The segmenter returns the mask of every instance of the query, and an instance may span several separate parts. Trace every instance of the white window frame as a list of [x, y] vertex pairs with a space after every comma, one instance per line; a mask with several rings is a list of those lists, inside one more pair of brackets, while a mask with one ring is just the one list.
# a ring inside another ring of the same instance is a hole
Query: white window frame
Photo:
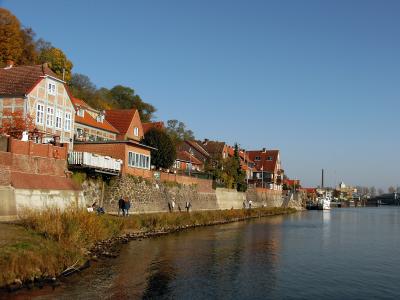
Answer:
[[55, 115], [55, 128], [58, 129], [62, 130], [63, 126], [62, 128], [62, 119], [63, 113], [62, 109], [56, 108]]
[[139, 135], [139, 128], [138, 127], [134, 127], [134, 135], [138, 137]]
[[44, 115], [45, 107], [43, 103], [38, 102], [36, 106], [36, 124], [40, 125], [44, 125]]
[[142, 169], [146, 169], [149, 170], [151, 165], [151, 159], [149, 155], [145, 155], [140, 153], [132, 152], [134, 151], [129, 151], [128, 154], [128, 166], [131, 167]]
[[53, 82], [48, 82], [47, 85], [47, 91], [49, 95], [56, 95], [57, 93], [57, 87], [55, 83]]
[[67, 131], [71, 131], [72, 127], [72, 116], [71, 112], [65, 112], [64, 117], [65, 118], [64, 123], [64, 130]]
[[77, 110], [77, 115], [81, 117], [84, 117], [84, 109], [80, 108]]
[[54, 107], [50, 106], [47, 106], [46, 111], [46, 127], [52, 128], [54, 125]]

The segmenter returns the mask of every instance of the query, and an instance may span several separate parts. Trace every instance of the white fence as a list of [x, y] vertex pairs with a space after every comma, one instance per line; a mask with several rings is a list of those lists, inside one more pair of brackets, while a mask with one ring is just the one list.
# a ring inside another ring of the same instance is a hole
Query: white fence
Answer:
[[74, 166], [84, 167], [114, 173], [120, 173], [122, 164], [122, 160], [113, 158], [108, 156], [104, 156], [92, 153], [86, 152], [69, 152], [68, 157], [68, 164]]

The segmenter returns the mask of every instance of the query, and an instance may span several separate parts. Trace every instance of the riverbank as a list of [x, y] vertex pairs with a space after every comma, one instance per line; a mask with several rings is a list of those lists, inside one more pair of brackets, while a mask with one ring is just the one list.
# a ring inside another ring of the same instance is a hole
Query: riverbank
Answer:
[[43, 285], [45, 281], [56, 285], [56, 278], [62, 275], [69, 275], [83, 266], [87, 266], [90, 260], [96, 260], [100, 257], [115, 257], [118, 253], [120, 245], [134, 239], [147, 238], [200, 226], [207, 226], [269, 216], [293, 213], [296, 209], [286, 208], [262, 208], [247, 210], [240, 209], [234, 210], [200, 211], [188, 213], [181, 212], [171, 213], [143, 214], [130, 216], [125, 218], [107, 215], [100, 215], [90, 214], [83, 210], [71, 208], [63, 212], [57, 209], [50, 209], [41, 212], [33, 211], [26, 211], [18, 222], [11, 224], [0, 224], [0, 267], [2, 271], [0, 275], [0, 285], [11, 291], [24, 287], [30, 288], [36, 285]]

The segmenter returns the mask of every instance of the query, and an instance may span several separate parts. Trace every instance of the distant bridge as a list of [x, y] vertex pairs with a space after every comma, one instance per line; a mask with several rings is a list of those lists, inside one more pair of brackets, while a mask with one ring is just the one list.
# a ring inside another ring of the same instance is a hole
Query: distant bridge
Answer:
[[367, 205], [371, 206], [390, 205], [394, 205], [399, 206], [400, 204], [400, 194], [398, 193], [390, 193], [388, 194], [383, 194], [367, 200]]

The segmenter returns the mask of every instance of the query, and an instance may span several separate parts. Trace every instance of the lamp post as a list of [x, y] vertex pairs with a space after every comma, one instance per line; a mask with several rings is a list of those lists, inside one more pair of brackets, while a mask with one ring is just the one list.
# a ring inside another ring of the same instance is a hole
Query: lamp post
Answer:
[[263, 165], [261, 168], [262, 182], [262, 188], [264, 188], [264, 178], [263, 169]]
[[193, 148], [189, 147], [189, 155], [190, 159], [189, 170], [189, 176], [191, 176], [192, 163], [192, 159], [191, 159], [193, 152], [192, 154], [192, 149]]

